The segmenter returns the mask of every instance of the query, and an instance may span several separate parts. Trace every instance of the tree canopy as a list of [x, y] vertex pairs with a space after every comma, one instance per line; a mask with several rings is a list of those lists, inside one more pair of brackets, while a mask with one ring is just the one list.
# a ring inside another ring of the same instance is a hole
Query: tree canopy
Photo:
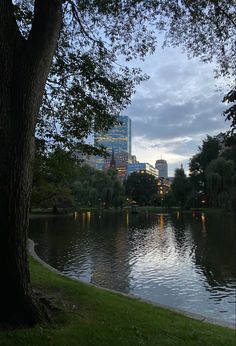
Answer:
[[229, 137], [225, 135], [221, 134], [219, 142], [219, 137], [214, 137], [208, 136], [202, 143], [197, 154], [194, 155], [190, 160], [189, 169], [190, 167], [190, 181], [192, 189], [192, 195], [189, 203], [195, 206], [202, 206], [202, 199], [207, 205], [211, 207], [234, 208], [236, 188], [235, 187], [235, 152], [236, 148], [235, 141], [235, 136]]
[[[231, 91], [225, 96], [224, 101], [232, 102], [232, 93], [234, 89], [236, 65], [236, 12], [234, 0], [181, 1], [144, 1], [140, 0], [128, 1], [119, 0], [111, 1], [88, 1], [66, 0], [61, 2], [63, 7], [63, 21], [56, 51], [47, 81], [41, 113], [37, 125], [37, 135], [48, 139], [48, 143], [62, 143], [70, 147], [76, 146], [90, 153], [92, 148], [85, 144], [85, 139], [94, 131], [107, 130], [115, 121], [115, 116], [121, 112], [129, 103], [136, 84], [148, 77], [142, 75], [140, 69], [127, 67], [124, 62], [121, 66], [120, 61], [129, 61], [137, 57], [144, 58], [145, 54], [154, 52], [159, 31], [165, 35], [164, 45], [180, 45], [187, 53], [189, 57], [200, 57], [204, 62], [215, 61], [217, 74], [231, 77]], [[38, 1], [14, 0], [15, 12], [21, 32], [25, 39], [29, 39]], [[232, 130], [235, 126], [235, 104], [225, 112], [225, 116], [232, 124]]]
[[236, 176], [235, 171], [234, 162], [230, 160], [226, 160], [222, 157], [220, 157], [211, 161], [208, 166], [206, 172], [206, 181], [209, 203], [209, 205], [213, 207], [219, 207], [227, 209], [234, 207], [235, 209], [236, 189]]
[[190, 160], [189, 166], [190, 172], [190, 180], [192, 184], [194, 190], [202, 193], [203, 195], [206, 191], [205, 180], [205, 175], [206, 169], [209, 163], [213, 160], [217, 158], [219, 154], [220, 146], [218, 140], [214, 137], [212, 137], [208, 135], [206, 139], [203, 140], [202, 144], [203, 145], [198, 148], [198, 153], [195, 154]]
[[[127, 61], [138, 57], [143, 58], [146, 54], [154, 51], [157, 36], [147, 24], [150, 17], [154, 15], [155, 8], [148, 5], [144, 2], [114, 1], [70, 1], [61, 1], [63, 9], [63, 21], [56, 50], [46, 85], [43, 102], [37, 124], [37, 135], [57, 144], [61, 143], [65, 146], [79, 148], [89, 152], [91, 148], [85, 144], [85, 139], [94, 131], [106, 130], [114, 124], [117, 115], [129, 104], [135, 85], [146, 78], [138, 68], [129, 68], [119, 63], [119, 58], [125, 57]], [[32, 22], [36, 12], [39, 1], [19, 1], [15, 0], [15, 11], [21, 32], [25, 39], [29, 40], [33, 26]]]
[[185, 206], [186, 202], [191, 190], [191, 187], [187, 177], [186, 176], [186, 175], [183, 168], [178, 168], [175, 170], [175, 174], [173, 182], [171, 186], [171, 189], [173, 193], [174, 199], [181, 208], [182, 208]]
[[125, 188], [127, 197], [141, 205], [147, 205], [152, 204], [152, 203], [154, 199], [157, 195], [157, 179], [153, 176], [147, 173], [133, 172], [133, 173], [129, 175], [125, 183]]
[[109, 208], [110, 206], [119, 207], [123, 205], [124, 194], [123, 187], [117, 178], [116, 170], [108, 170], [105, 172], [99, 171], [87, 165], [84, 165], [77, 161], [70, 152], [58, 148], [47, 154], [37, 150], [34, 166], [34, 174], [32, 195], [31, 202], [32, 207], [37, 208], [53, 208], [56, 210], [61, 207], [70, 210], [71, 207], [77, 209], [83, 206], [89, 207], [92, 206]]

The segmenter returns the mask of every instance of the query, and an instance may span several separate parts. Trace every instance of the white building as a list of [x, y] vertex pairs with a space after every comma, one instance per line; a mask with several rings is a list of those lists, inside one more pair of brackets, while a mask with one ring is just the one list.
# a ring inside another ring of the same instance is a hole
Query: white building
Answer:
[[158, 170], [148, 163], [136, 163], [132, 164], [128, 164], [127, 172], [127, 176], [128, 176], [134, 172], [143, 173], [147, 173], [154, 176], [156, 178], [158, 178], [159, 177]]

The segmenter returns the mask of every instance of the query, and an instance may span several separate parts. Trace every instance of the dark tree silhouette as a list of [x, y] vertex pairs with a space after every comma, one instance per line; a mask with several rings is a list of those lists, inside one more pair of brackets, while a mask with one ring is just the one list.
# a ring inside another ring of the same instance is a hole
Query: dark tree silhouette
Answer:
[[127, 197], [128, 197], [136, 202], [141, 205], [147, 205], [152, 203], [154, 197], [156, 197], [157, 193], [157, 179], [153, 176], [147, 173], [145, 173], [133, 172], [133, 173], [129, 175], [125, 184], [126, 193]]

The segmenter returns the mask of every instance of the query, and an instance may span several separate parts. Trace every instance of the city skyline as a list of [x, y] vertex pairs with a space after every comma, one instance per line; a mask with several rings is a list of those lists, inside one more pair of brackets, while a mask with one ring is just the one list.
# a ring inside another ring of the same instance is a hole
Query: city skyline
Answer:
[[[96, 156], [96, 168], [99, 170], [105, 170], [109, 168], [113, 168], [117, 170], [117, 176], [120, 181], [124, 181], [131, 173], [136, 172], [146, 172], [156, 177], [160, 176], [159, 175], [159, 170], [148, 162], [140, 162], [136, 159], [136, 155], [132, 155], [132, 140], [131, 119], [126, 115], [119, 115], [117, 121], [118, 119], [119, 124], [117, 124], [105, 132], [94, 133], [94, 143], [96, 146], [100, 145], [106, 148], [109, 155], [106, 159], [100, 156]], [[166, 171], [163, 177], [167, 178], [167, 167]]]
[[[133, 152], [139, 161], [145, 161], [155, 165], [155, 161], [162, 158], [168, 161], [169, 171], [169, 176], [173, 176], [175, 169], [179, 167], [182, 163], [186, 173], [188, 174], [188, 167], [189, 159], [197, 152], [199, 147], [208, 134], [212, 136], [216, 135], [229, 129], [229, 122], [225, 122], [222, 113], [226, 106], [222, 104], [223, 94], [227, 91], [226, 82], [222, 80], [216, 80], [214, 77], [214, 64], [210, 63], [206, 64], [201, 62], [196, 58], [189, 60], [186, 55], [181, 53], [180, 49], [176, 48], [168, 48], [164, 50], [160, 48], [153, 55], [146, 57], [144, 62], [136, 62], [136, 67], [142, 68], [143, 72], [148, 74], [151, 78], [146, 82], [141, 83], [137, 88], [130, 105], [124, 112], [131, 118], [133, 125]], [[218, 90], [220, 86], [223, 90]]]
[[[230, 123], [226, 122], [222, 114], [227, 105], [222, 103], [223, 96], [227, 90], [227, 81], [214, 78], [214, 64], [200, 62], [198, 58], [190, 59], [177, 48], [168, 48], [164, 50], [160, 48], [153, 55], [146, 57], [144, 62], [132, 62], [133, 66], [139, 67], [150, 76], [149, 80], [140, 84], [136, 89], [136, 93], [133, 95], [131, 104], [121, 113], [130, 117], [132, 124], [132, 154], [136, 156], [138, 161], [147, 162], [154, 166], [156, 161], [161, 158], [167, 160], [168, 164], [169, 176], [174, 176], [174, 172], [182, 163], [187, 175], [189, 171], [189, 159], [198, 152], [198, 148], [207, 135], [214, 136], [229, 129]], [[93, 143], [92, 136], [88, 142]]]

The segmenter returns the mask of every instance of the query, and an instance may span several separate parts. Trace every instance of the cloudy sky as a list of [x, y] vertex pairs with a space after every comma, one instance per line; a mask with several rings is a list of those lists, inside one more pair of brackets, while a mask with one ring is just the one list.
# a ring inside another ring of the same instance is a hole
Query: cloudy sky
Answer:
[[160, 49], [153, 55], [146, 58], [144, 62], [138, 64], [150, 77], [149, 81], [143, 83], [138, 87], [133, 99], [132, 103], [125, 112], [132, 120], [132, 154], [135, 154], [140, 162], [148, 162], [154, 165], [156, 160], [162, 157], [168, 161], [169, 169], [169, 176], [173, 176], [175, 168], [180, 166], [182, 162], [187, 174], [189, 158], [197, 152], [198, 147], [207, 134], [214, 135], [229, 128], [229, 124], [225, 122], [221, 114], [225, 107], [221, 102], [223, 95], [219, 90], [220, 83], [214, 77], [213, 64], [203, 64], [197, 59], [188, 60], [187, 56], [181, 53], [179, 49], [169, 48], [164, 50]]

